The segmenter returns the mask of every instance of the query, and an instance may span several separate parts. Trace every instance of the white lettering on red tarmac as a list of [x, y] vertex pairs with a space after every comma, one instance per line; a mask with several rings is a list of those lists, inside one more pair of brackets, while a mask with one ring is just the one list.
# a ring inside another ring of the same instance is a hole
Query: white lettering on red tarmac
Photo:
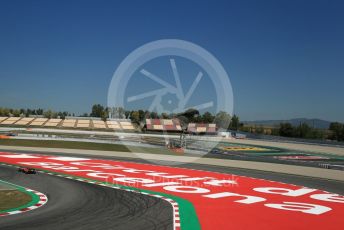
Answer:
[[131, 169], [123, 169], [124, 172], [133, 173], [141, 173], [146, 172], [151, 173], [149, 172], [153, 172], [155, 171], [145, 170]]
[[69, 157], [63, 157], [59, 156], [61, 157], [52, 157], [47, 159], [49, 159], [63, 161], [78, 161], [89, 160], [91, 159], [85, 158]]
[[196, 181], [203, 180], [216, 179], [212, 177], [197, 177], [193, 178], [182, 178], [178, 180], [185, 181]]
[[96, 172], [92, 173], [88, 173], [87, 175], [91, 177], [98, 178], [102, 178], [106, 179], [110, 177], [116, 176], [120, 177], [124, 177], [125, 175], [114, 173], [97, 172]]
[[330, 202], [344, 203], [344, 196], [341, 196], [337, 194], [314, 194], [310, 196], [310, 197], [314, 199], [319, 200]]
[[67, 170], [64, 171], [68, 172], [98, 172], [96, 170], [86, 169], [71, 169]]
[[295, 190], [283, 188], [269, 187], [265, 187], [261, 188], [255, 188], [252, 190], [264, 193], [277, 194], [287, 196], [295, 197], [300, 196], [316, 191], [316, 189], [303, 188]]
[[49, 167], [52, 166], [62, 166], [64, 165], [60, 163], [50, 162], [18, 162], [21, 164], [35, 166]]
[[114, 181], [125, 183], [131, 184], [136, 183], [153, 183], [154, 181], [154, 180], [143, 178], [139, 178], [125, 177], [121, 177], [119, 178], [113, 178], [113, 182]]
[[246, 204], [252, 204], [254, 203], [266, 201], [266, 199], [264, 198], [259, 197], [255, 196], [243, 195], [234, 193], [226, 192], [221, 192], [223, 193], [218, 193], [214, 194], [204, 195], [204, 197], [216, 199], [218, 198], [231, 197], [235, 197], [240, 196], [238, 197], [243, 197], [246, 199], [238, 200], [234, 201], [234, 202]]
[[232, 180], [212, 180], [210, 181], [204, 182], [204, 184], [215, 186], [222, 186], [224, 184], [237, 184], [237, 182]]
[[0, 157], [10, 158], [25, 159], [37, 159], [41, 157], [38, 157], [26, 154], [7, 154], [5, 155], [0, 155]]
[[[42, 166], [40, 167], [66, 171], [93, 171], [87, 174], [87, 176], [98, 178], [118, 177], [120, 178], [112, 178], [113, 181], [120, 182], [127, 184], [131, 184], [142, 183], [144, 187], [162, 187], [164, 190], [177, 193], [198, 194], [211, 193], [211, 190], [206, 188], [187, 186], [182, 185], [180, 182], [166, 182], [156, 183], [153, 179], [127, 177], [123, 174], [113, 173], [99, 172], [92, 170], [83, 170], [76, 167], [66, 166], [60, 163], [50, 162], [21, 162], [21, 164]], [[115, 166], [107, 164], [102, 164], [90, 162], [72, 162], [73, 165], [88, 166], [96, 168], [121, 170], [122, 172], [133, 173], [145, 173], [145, 175], [173, 179], [179, 179], [182, 181], [205, 180], [210, 180], [208, 181], [203, 181], [203, 185], [214, 186], [221, 186], [225, 184], [235, 184], [238, 182], [231, 180], [219, 180], [209, 177], [185, 178], [187, 175], [171, 175], [167, 173], [128, 168], [118, 165]], [[299, 211], [305, 213], [318, 215], [331, 210], [331, 208], [314, 204], [291, 202], [284, 202], [281, 204], [263, 204], [267, 207], [293, 211]], [[273, 194], [285, 196], [296, 197], [305, 195], [316, 191], [316, 189], [302, 188], [294, 190], [285, 188], [271, 187], [261, 187], [252, 189], [257, 192]], [[262, 197], [226, 192], [203, 195], [203, 197], [215, 199], [230, 197], [243, 197], [246, 198], [232, 201], [234, 202], [245, 204], [251, 204], [266, 201], [266, 199]], [[335, 194], [312, 194], [311, 198], [318, 200], [344, 203], [343, 198], [342, 198]]]
[[108, 169], [112, 169], [116, 170], [121, 169], [127, 169], [123, 166], [117, 165], [112, 165], [103, 163], [91, 162], [75, 162], [71, 163], [71, 164], [79, 166], [87, 166], [97, 168]]
[[310, 214], [318, 215], [322, 214], [331, 210], [331, 208], [319, 205], [305, 203], [289, 202], [283, 202], [283, 204], [263, 204], [268, 207], [273, 208], [291, 211], [297, 211]]
[[180, 183], [176, 182], [161, 182], [163, 183], [159, 183], [145, 184], [142, 186], [146, 187], [160, 187], [172, 185], [180, 185]]
[[[344, 197], [337, 194], [332, 194], [324, 191], [287, 184], [242, 176], [234, 176], [230, 174], [225, 174], [186, 169], [126, 162], [103, 160], [77, 161], [60, 161], [47, 158], [52, 156], [42, 156], [38, 158], [13, 158], [0, 156], [0, 160], [11, 164], [30, 165], [34, 167], [85, 178], [118, 184], [145, 190], [177, 196], [192, 203], [199, 219], [202, 229], [212, 229], [225, 230], [230, 226], [234, 229], [264, 229], [268, 230], [277, 229], [281, 230], [298, 229], [340, 229], [344, 224], [342, 216], [343, 210]], [[267, 220], [270, 226], [265, 225]]]

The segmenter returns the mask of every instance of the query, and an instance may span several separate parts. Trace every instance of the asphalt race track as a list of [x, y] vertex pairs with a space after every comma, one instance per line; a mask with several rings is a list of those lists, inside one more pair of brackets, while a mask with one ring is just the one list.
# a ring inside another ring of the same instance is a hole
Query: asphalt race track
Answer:
[[172, 229], [173, 225], [172, 220], [172, 206], [167, 202], [157, 198], [129, 192], [76, 181], [44, 174], [28, 175], [19, 173], [14, 167], [0, 166], [0, 179], [22, 186], [37, 190], [47, 195], [49, 200], [47, 204], [40, 208], [25, 213], [2, 217], [0, 219], [0, 230], [59, 230], [116, 229]]
[[[222, 173], [240, 175], [245, 176], [249, 176], [257, 178], [290, 183], [298, 185], [303, 186], [319, 189], [327, 190], [327, 191], [339, 194], [344, 195], [344, 182], [340, 181], [317, 178], [300, 176], [280, 173], [274, 173], [257, 170], [244, 169], [210, 165], [202, 165], [194, 163], [186, 163], [176, 167], [188, 168], [191, 169], [196, 169]], [[89, 158], [100, 159], [105, 159], [123, 161], [129, 162], [146, 163], [147, 161], [143, 159], [139, 158], [112, 157], [104, 156], [99, 156], [95, 155], [93, 156], [80, 154], [74, 155], [69, 153], [52, 153], [44, 152], [45, 155], [51, 155], [83, 157]], [[41, 152], [27, 151], [15, 151], [1, 150], [0, 146], [0, 151], [3, 151], [19, 153], [26, 153], [41, 154]], [[169, 165], [170, 162], [158, 161], [162, 165]], [[155, 163], [149, 162], [150, 165]], [[60, 150], [56, 149], [56, 152]]]
[[[0, 166], [0, 179], [39, 191], [47, 195], [49, 200], [46, 205], [36, 210], [24, 213], [0, 218], [0, 230], [4, 229], [8, 230], [17, 229], [36, 229], [102, 229], [173, 229], [173, 210], [170, 203], [160, 199], [136, 193], [104, 187], [40, 173], [36, 175], [27, 175], [18, 173], [14, 167]], [[215, 172], [238, 175], [241, 183], [245, 189], [245, 178], [240, 178], [240, 176], [245, 176], [293, 184], [300, 186], [306, 186], [311, 188], [320, 189], [339, 194], [344, 196], [344, 182], [284, 174], [234, 168], [207, 165], [187, 164], [176, 167], [181, 167], [179, 170], [175, 168], [176, 172], [183, 174], [183, 169], [194, 169], [205, 170], [208, 172]], [[96, 156], [84, 155], [91, 161], [98, 159], [111, 160], [116, 160], [125, 164], [132, 162], [141, 163], [145, 161], [141, 159], [130, 159], [111, 157]], [[62, 156], [74, 156], [66, 153], [54, 154], [44, 153], [46, 158], [57, 155]], [[74, 157], [83, 157], [80, 153]], [[336, 211], [339, 206], [337, 206], [333, 209]], [[246, 216], [245, 211], [241, 215]], [[13, 160], [7, 160], [11, 163]], [[143, 165], [140, 167], [149, 167]], [[19, 154], [20, 150], [15, 153]], [[260, 183], [257, 179], [256, 183]], [[269, 182], [265, 181], [264, 184]]]

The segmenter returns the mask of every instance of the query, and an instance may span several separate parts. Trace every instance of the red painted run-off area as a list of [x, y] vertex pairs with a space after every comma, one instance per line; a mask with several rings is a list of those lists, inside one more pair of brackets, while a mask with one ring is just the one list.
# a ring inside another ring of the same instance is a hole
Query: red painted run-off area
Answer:
[[[0, 153], [0, 162], [44, 169], [55, 172], [115, 183], [176, 196], [180, 197], [192, 203], [195, 209], [202, 229], [280, 229], [344, 229], [344, 197], [336, 194], [332, 194], [327, 192], [288, 184], [235, 175], [179, 168], [136, 163], [108, 160], [77, 158], [27, 154]], [[181, 229], [186, 229], [182, 224]]]

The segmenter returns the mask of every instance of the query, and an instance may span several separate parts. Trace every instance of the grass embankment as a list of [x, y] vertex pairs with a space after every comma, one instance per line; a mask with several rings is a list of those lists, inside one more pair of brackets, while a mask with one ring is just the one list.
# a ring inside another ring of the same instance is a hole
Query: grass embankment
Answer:
[[127, 146], [118, 144], [95, 143], [87, 142], [62, 141], [38, 140], [32, 140], [10, 139], [0, 139], [0, 145], [16, 146], [35, 147], [58, 148], [75, 149], [96, 150], [107, 151], [130, 152], [152, 153], [161, 154], [170, 154], [174, 155], [177, 153], [172, 152], [167, 149], [162, 147], [160, 148], [138, 147], [134, 146], [130, 146], [130, 150]]
[[31, 196], [23, 192], [16, 190], [0, 190], [0, 212], [15, 208], [22, 206], [28, 203], [32, 200]]

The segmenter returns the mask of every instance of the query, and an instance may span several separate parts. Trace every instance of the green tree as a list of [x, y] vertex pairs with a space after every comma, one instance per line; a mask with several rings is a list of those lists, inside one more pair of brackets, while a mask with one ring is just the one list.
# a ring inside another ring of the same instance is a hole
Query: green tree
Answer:
[[260, 134], [264, 134], [264, 127], [261, 125], [257, 126], [259, 127], [255, 127], [255, 133]]
[[214, 118], [216, 118], [209, 112], [205, 112], [202, 116], [201, 121], [202, 119], [202, 122], [206, 123], [210, 123], [214, 122]]
[[343, 126], [340, 133], [338, 140], [340, 141], [344, 141], [344, 124]]
[[217, 126], [217, 127], [225, 129], [228, 129], [231, 119], [230, 113], [229, 115], [228, 113], [224, 111], [221, 111], [217, 113], [215, 117], [215, 120], [214, 120]]
[[156, 112], [152, 112], [151, 111], [150, 116], [152, 119], [157, 119], [158, 118], [158, 114]]
[[169, 119], [170, 118], [168, 114], [166, 113], [162, 113], [161, 116], [162, 119]]
[[190, 122], [195, 122], [198, 118], [199, 114], [200, 114], [198, 110], [191, 108], [189, 109], [184, 112], [177, 114], [177, 117], [184, 117], [185, 120], [185, 118]]
[[137, 111], [132, 111], [130, 117], [131, 121], [134, 123], [135, 123], [139, 124], [140, 118], [139, 112]]
[[60, 119], [65, 119], [65, 118], [67, 115], [63, 112], [58, 112], [58, 114], [57, 114]]
[[27, 109], [26, 112], [26, 117], [30, 117], [28, 116], [32, 115], [32, 113], [31, 109]]
[[26, 114], [26, 110], [22, 108], [21, 110], [20, 108], [20, 113], [21, 115], [25, 115]]
[[12, 112], [13, 116], [18, 117], [20, 116], [20, 110], [16, 109], [15, 108]]
[[43, 115], [44, 111], [44, 110], [40, 108], [39, 109], [38, 108], [36, 112], [37, 114], [38, 115]]
[[305, 138], [309, 138], [311, 136], [312, 128], [307, 125], [309, 124], [303, 123], [301, 124], [297, 127], [295, 131], [296, 131], [295, 133], [296, 137]]
[[109, 108], [105, 108], [102, 113], [101, 115], [101, 119], [104, 121], [106, 121], [109, 115]]
[[90, 116], [95, 117], [100, 117], [102, 118], [105, 112], [105, 110], [103, 106], [99, 104], [96, 104], [92, 106], [92, 110]]
[[239, 117], [236, 115], [234, 115], [231, 119], [230, 125], [230, 129], [233, 130], [237, 131], [240, 126], [240, 124]]
[[139, 116], [139, 121], [143, 121], [145, 117], [145, 112], [142, 110], [138, 110]]
[[45, 118], [49, 118], [49, 119], [53, 118], [57, 118], [58, 114], [59, 113], [54, 112], [51, 110], [46, 110], [48, 111], [44, 111], [43, 115]]
[[329, 127], [329, 129], [331, 132], [331, 133], [329, 138], [333, 140], [337, 140], [339, 141], [344, 139], [343, 132], [344, 127], [343, 124], [342, 124], [338, 122], [332, 122]]
[[293, 126], [289, 123], [281, 123], [279, 129], [279, 134], [280, 136], [289, 137], [293, 137], [294, 135], [294, 130]]

